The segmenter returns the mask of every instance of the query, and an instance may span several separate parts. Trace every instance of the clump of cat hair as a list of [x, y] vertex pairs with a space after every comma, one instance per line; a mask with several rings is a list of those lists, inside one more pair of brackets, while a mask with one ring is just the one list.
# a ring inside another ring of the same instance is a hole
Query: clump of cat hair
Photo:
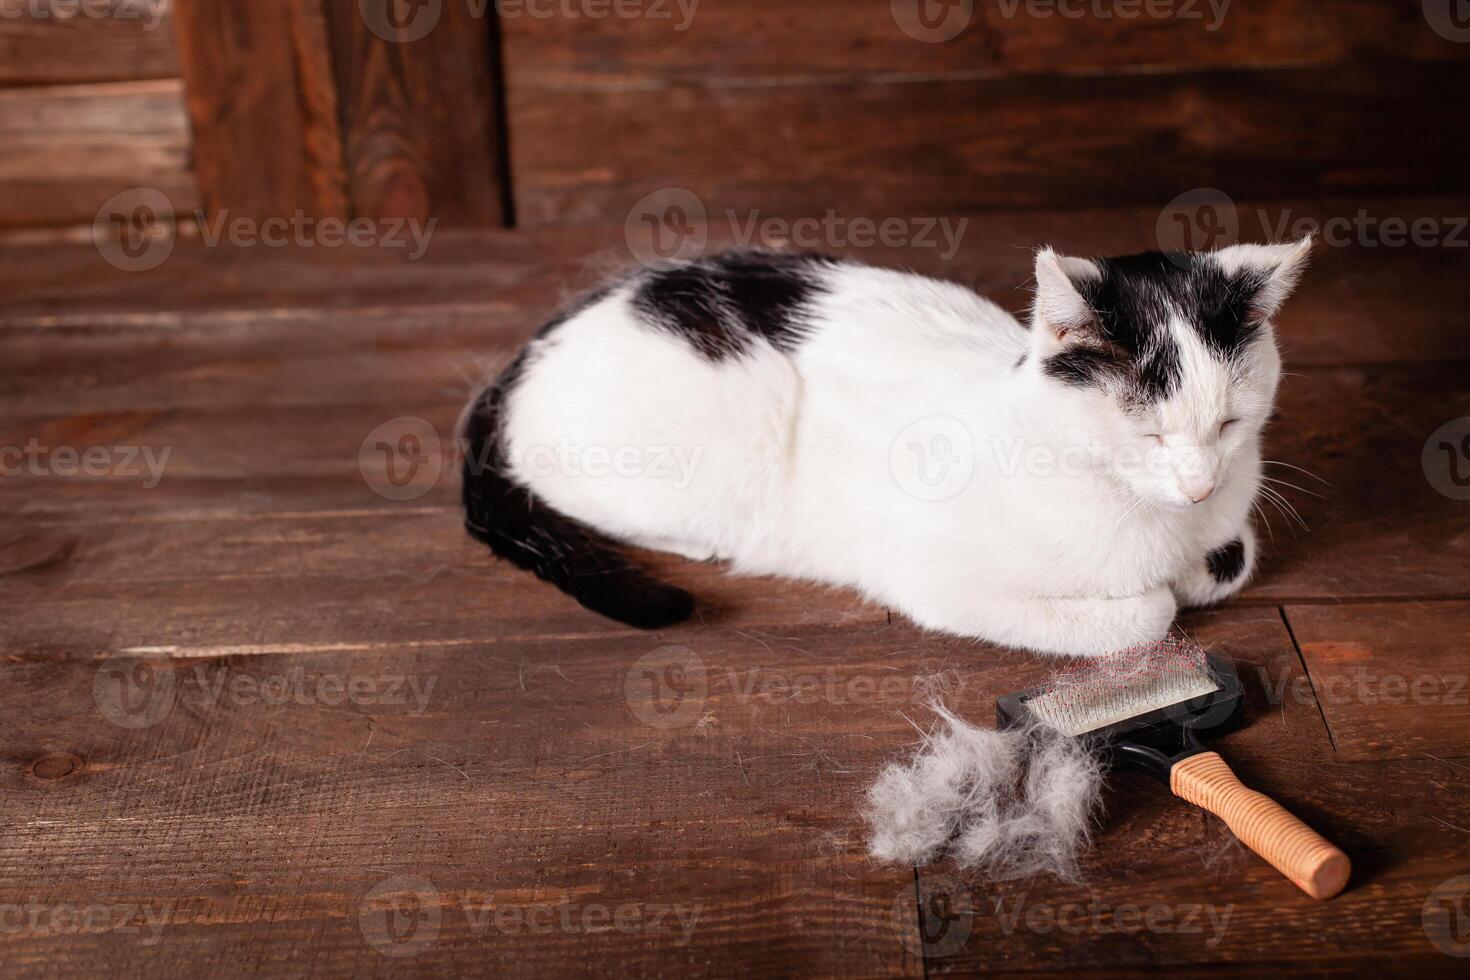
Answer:
[[909, 762], [889, 764], [869, 789], [866, 816], [871, 832], [869, 853], [880, 860], [917, 865], [930, 863], [946, 853], [962, 868], [982, 870], [995, 880], [1008, 880], [1048, 872], [1072, 882], [1080, 879], [1080, 856], [1090, 842], [1099, 810], [1104, 767], [1099, 751], [1086, 740], [1064, 735], [1043, 725], [999, 731], [970, 725], [940, 705], [934, 705], [941, 722], [924, 735], [922, 743]]

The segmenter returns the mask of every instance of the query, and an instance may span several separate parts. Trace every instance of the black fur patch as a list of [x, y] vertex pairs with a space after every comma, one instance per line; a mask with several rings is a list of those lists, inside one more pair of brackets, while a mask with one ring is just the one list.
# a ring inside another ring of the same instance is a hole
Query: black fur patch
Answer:
[[[653, 629], [679, 622], [693, 614], [694, 600], [685, 590], [660, 582], [625, 557], [617, 545], [592, 528], [557, 511], [512, 477], [503, 436], [503, 417], [507, 395], [519, 384], [526, 366], [527, 354], [523, 350], [492, 385], [479, 394], [467, 413], [463, 432], [462, 495], [467, 531], [500, 556], [550, 582], [593, 611], [640, 628]], [[542, 334], [574, 313], [570, 311], [544, 328]]]
[[681, 336], [706, 358], [717, 361], [747, 353], [754, 338], [761, 337], [783, 352], [794, 349], [803, 338], [809, 304], [823, 288], [819, 270], [835, 261], [824, 257], [744, 251], [726, 253], [709, 259], [653, 270], [642, 280], [633, 297], [633, 306], [648, 323]]
[[1243, 541], [1238, 538], [1206, 555], [1208, 569], [1217, 582], [1224, 584], [1235, 580], [1243, 570], [1245, 558]]
[[1235, 357], [1259, 331], [1249, 308], [1262, 283], [1250, 273], [1228, 277], [1215, 261], [1197, 254], [1150, 252], [1096, 261], [1103, 276], [1074, 283], [1097, 316], [1091, 336], [1083, 335], [1073, 346], [1046, 360], [1046, 373], [1069, 386], [1092, 387], [1119, 381], [1132, 396], [1146, 402], [1166, 398], [1178, 388], [1181, 367], [1178, 349], [1167, 325], [1176, 312], [1195, 328], [1209, 348], [1225, 360]]

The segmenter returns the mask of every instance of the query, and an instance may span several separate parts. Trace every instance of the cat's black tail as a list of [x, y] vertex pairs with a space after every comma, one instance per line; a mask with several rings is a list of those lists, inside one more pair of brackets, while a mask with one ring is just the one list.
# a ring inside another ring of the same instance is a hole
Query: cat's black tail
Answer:
[[685, 620], [693, 613], [694, 598], [684, 590], [659, 582], [620, 553], [617, 545], [591, 528], [553, 509], [510, 475], [505, 452], [502, 415], [506, 392], [515, 385], [522, 363], [517, 361], [471, 405], [464, 427], [463, 499], [468, 532], [502, 557], [552, 583], [592, 611], [639, 628], [654, 629]]

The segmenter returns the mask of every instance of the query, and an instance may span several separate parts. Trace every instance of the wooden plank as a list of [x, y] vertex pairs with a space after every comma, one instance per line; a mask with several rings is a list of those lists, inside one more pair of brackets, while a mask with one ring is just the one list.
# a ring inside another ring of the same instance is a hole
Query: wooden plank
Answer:
[[[418, 262], [412, 248], [210, 248], [198, 241], [180, 241], [164, 264], [146, 272], [129, 272], [103, 263], [92, 248], [34, 247], [4, 250], [0, 269], [0, 328], [12, 357], [23, 358], [21, 344], [35, 351], [0, 393], [32, 391], [39, 397], [60, 383], [74, 363], [62, 348], [78, 350], [77, 373], [103, 373], [134, 341], [157, 353], [168, 344], [192, 348], [218, 337], [220, 358], [240, 352], [247, 333], [296, 349], [311, 335], [332, 338], [321, 347], [358, 346], [354, 330], [378, 334], [397, 316], [406, 329], [425, 324], [413, 343], [434, 346], [434, 331], [448, 330], [474, 344], [459, 324], [479, 316], [532, 329], [557, 305], [634, 262], [622, 227], [471, 233], [436, 228]], [[1277, 324], [1290, 365], [1464, 360], [1463, 292], [1457, 286], [1466, 266], [1470, 198], [1452, 196], [1232, 201], [1223, 226], [1236, 234], [1196, 242], [1201, 247], [1233, 241], [1265, 241], [1318, 229], [1322, 236], [1311, 269]], [[1045, 242], [1077, 255], [1123, 254], [1158, 247], [1170, 213], [1153, 208], [1115, 208], [1080, 212], [1021, 212], [945, 217], [955, 241], [953, 251], [935, 222], [905, 218], [905, 239], [897, 245], [842, 239], [790, 242], [964, 282], [1023, 316], [1030, 299], [1031, 249]], [[742, 226], [717, 216], [708, 230], [709, 250], [756, 242], [779, 245], [778, 234], [742, 239]], [[1384, 245], [1383, 232], [1420, 225], [1434, 229], [1431, 247]], [[344, 322], [346, 308], [363, 323]]]
[[65, 16], [66, 4], [34, 4], [23, 0], [3, 0], [0, 11], [0, 85], [81, 83], [175, 78], [179, 75], [170, 0], [94, 0], [84, 5], [71, 5], [77, 12]]
[[302, 213], [311, 217], [346, 216], [348, 207], [338, 101], [322, 11], [313, 0], [227, 0], [181, 0], [175, 7], [180, 60], [193, 127], [195, 169], [207, 211], [260, 220]]
[[[234, 515], [253, 512], [382, 509], [388, 501], [368, 480], [387, 487], [387, 457], [379, 464], [372, 448], [362, 449], [374, 431], [396, 419], [417, 419], [437, 437], [423, 433], [425, 456], [414, 487], [424, 491], [414, 504], [446, 506], [456, 498], [455, 427], [462, 403], [457, 399], [427, 404], [322, 407], [313, 409], [256, 407], [212, 413], [178, 410], [83, 413], [53, 419], [0, 419], [0, 444], [24, 455], [23, 463], [7, 457], [11, 470], [0, 487], [11, 516], [34, 520], [90, 513], [100, 519], [99, 505], [112, 517]], [[96, 462], [98, 447], [109, 453], [106, 466]], [[89, 449], [94, 463], [82, 465]]]
[[[630, 672], [676, 635], [386, 646], [257, 654], [196, 651], [187, 659], [147, 660], [156, 673], [125, 702], [116, 662], [6, 660], [0, 670], [10, 732], [0, 805], [26, 807], [0, 848], [0, 901], [147, 908], [165, 925], [148, 964], [212, 957], [236, 962], [244, 947], [277, 951], [251, 961], [269, 975], [299, 972], [320, 956], [339, 964], [376, 963], [358, 916], [370, 890], [388, 877], [426, 877], [441, 913], [433, 943], [413, 944], [414, 965], [442, 969], [474, 954], [503, 972], [551, 970], [567, 956], [598, 955], [680, 973], [736, 955], [761, 968], [847, 973], [917, 972], [909, 958], [924, 945], [895, 918], [903, 875], [867, 864], [855, 810], [863, 786], [882, 763], [914, 741], [908, 718], [937, 690], [962, 714], [983, 719], [997, 695], [1038, 680], [1046, 664], [892, 626], [757, 633], [705, 630], [689, 643], [698, 666], [654, 704], [627, 700]], [[1359, 868], [1349, 893], [1317, 905], [1229, 841], [1223, 829], [1144, 780], [1120, 779], [1109, 792], [1109, 816], [1081, 889], [1052, 882], [980, 883], [937, 867], [985, 905], [966, 923], [966, 944], [928, 962], [937, 973], [990, 967], [1349, 962], [1389, 957], [1433, 972], [1440, 961], [1424, 939], [1420, 910], [1426, 892], [1470, 856], [1464, 838], [1434, 821], [1464, 826], [1470, 815], [1443, 762], [1390, 761], [1367, 768], [1335, 761], [1314, 704], [1268, 699], [1275, 683], [1295, 684], [1301, 671], [1278, 614], [1260, 609], [1195, 617], [1191, 632], [1237, 657], [1249, 693], [1252, 724], [1219, 743], [1245, 779], [1278, 796], [1351, 852]], [[1229, 916], [1222, 934], [1165, 929], [1108, 931], [1007, 924], [1017, 909], [1068, 910], [1074, 902], [1104, 910], [1161, 905], [1210, 929], [1204, 905]], [[6, 933], [7, 961], [22, 965], [106, 954], [120, 976], [138, 975], [136, 936], [110, 928], [59, 938], [34, 929]], [[581, 908], [661, 903], [701, 909], [687, 949], [668, 935], [585, 929]], [[532, 935], [501, 924], [490, 944], [469, 914], [487, 903], [510, 909], [572, 906], [574, 929]], [[335, 685], [364, 692], [349, 702]]]
[[266, 403], [282, 408], [401, 400], [403, 391], [413, 391], [415, 400], [465, 401], [501, 369], [528, 337], [533, 319], [516, 303], [452, 304], [448, 308], [254, 311], [226, 317], [219, 310], [181, 317], [173, 329], [121, 329], [91, 326], [14, 333], [0, 342], [7, 358], [0, 395], [0, 412], [18, 416], [61, 415], [82, 408], [92, 412], [147, 412], [186, 407], [247, 411]]
[[[424, 254], [418, 257], [411, 235], [404, 247], [384, 241], [364, 247], [237, 247], [225, 240], [211, 248], [205, 240], [178, 241], [166, 261], [151, 271], [129, 272], [102, 261], [94, 248], [60, 247], [6, 249], [0, 271], [0, 292], [8, 298], [0, 323], [17, 331], [102, 327], [178, 329], [186, 325], [225, 329], [248, 313], [302, 323], [319, 314], [338, 315], [345, 309], [369, 311], [484, 308], [523, 299], [554, 303], [564, 290], [577, 286], [576, 268], [588, 260], [591, 240], [610, 250], [612, 238], [589, 239], [584, 232], [551, 233], [531, 239], [516, 234], [435, 229]], [[542, 282], [540, 294], [528, 297], [521, 288], [534, 281]]]
[[[622, 89], [559, 92], [510, 88], [508, 106], [517, 215], [525, 227], [622, 221], [643, 197], [663, 188], [684, 188], [698, 196], [710, 214], [823, 215], [829, 210], [870, 219], [1006, 209], [1076, 207], [1158, 202], [1194, 188], [1219, 187], [1236, 198], [1465, 188], [1464, 139], [1457, 108], [1470, 96], [1470, 76], [1456, 62], [1086, 78], [920, 79], [894, 86], [839, 82], [783, 86], [677, 87], [655, 93]], [[1421, 148], [1411, 157], [1397, 151], [1406, 144]], [[1442, 93], [1426, 104], [1422, 91]]]
[[[10, 525], [0, 532], [0, 620], [0, 641], [6, 654], [83, 659], [128, 649], [171, 647], [190, 657], [218, 650], [379, 649], [394, 645], [437, 644], [454, 648], [513, 637], [638, 632], [592, 613], [532, 575], [501, 561], [463, 531], [462, 517], [453, 506], [424, 507], [379, 499], [377, 509], [192, 521], [168, 514], [163, 520], [35, 526]], [[664, 578], [691, 590], [699, 601], [694, 619], [666, 635], [691, 641], [714, 627], [781, 627], [793, 625], [888, 622], [888, 612], [851, 592], [766, 579], [730, 577], [721, 565], [639, 553], [637, 558]]]
[[1470, 667], [1464, 653], [1464, 638], [1470, 631], [1470, 602], [1417, 602], [1411, 603], [1287, 607], [1286, 614], [1309, 671], [1313, 688], [1329, 725], [1338, 757], [1346, 761], [1470, 755]]
[[[1299, 512], [1304, 528], [1266, 502], [1260, 508], [1271, 530], [1257, 529], [1264, 556], [1256, 579], [1245, 594], [1248, 600], [1274, 602], [1294, 600], [1333, 602], [1346, 598], [1465, 598], [1469, 593], [1470, 508], [1435, 489], [1424, 466], [1425, 443], [1444, 423], [1470, 414], [1470, 392], [1462, 366], [1451, 364], [1396, 368], [1356, 367], [1311, 369], [1285, 379], [1275, 421], [1266, 435], [1265, 456], [1289, 465], [1266, 465], [1266, 475], [1293, 485], [1273, 484]], [[1315, 479], [1291, 467], [1309, 469]]]
[[[372, 432], [396, 419], [423, 419], [436, 439], [424, 435], [425, 473], [438, 477], [412, 505], [454, 508], [456, 419], [481, 370], [488, 375], [514, 349], [510, 331], [481, 350], [428, 349], [400, 360], [401, 343], [385, 343], [382, 356], [348, 348], [340, 368], [361, 371], [321, 385], [320, 398], [281, 394], [260, 405], [274, 384], [307, 385], [314, 370], [327, 368], [328, 351], [266, 354], [260, 346], [236, 362], [225, 345], [219, 357], [155, 370], [153, 377], [176, 379], [189, 407], [172, 407], [144, 375], [129, 395], [133, 408], [0, 419], [0, 446], [40, 448], [107, 451], [108, 466], [83, 469], [68, 456], [66, 473], [50, 465], [29, 466], [0, 483], [8, 514], [34, 522], [159, 519], [173, 517], [230, 519], [255, 512], [384, 511], [382, 459], [362, 449]], [[1297, 510], [1306, 529], [1263, 500], [1259, 575], [1240, 601], [1259, 603], [1395, 598], [1462, 598], [1470, 594], [1470, 561], [1465, 560], [1470, 516], [1462, 502], [1436, 492], [1421, 466], [1424, 443], [1447, 420], [1470, 415], [1470, 390], [1458, 365], [1303, 368], [1287, 379], [1266, 447], [1268, 475]], [[62, 391], [83, 392], [86, 373], [58, 383]], [[150, 481], [150, 460], [162, 477]]]
[[[138, 676], [107, 662], [0, 663], [0, 716], [8, 719], [0, 814], [12, 831], [0, 841], [0, 904], [134, 907], [138, 933], [89, 928], [62, 936], [41, 928], [5, 929], [0, 944], [11, 970], [71, 973], [104, 958], [114, 976], [135, 977], [220, 964], [266, 976], [474, 970], [501, 976], [561, 976], [594, 962], [631, 975], [725, 976], [731, 962], [760, 975], [918, 976], [910, 868], [875, 868], [864, 856], [854, 802], [891, 747], [913, 739], [905, 717], [925, 689], [914, 681], [926, 653], [882, 627], [802, 630], [760, 641], [728, 631], [708, 630], [688, 653], [670, 652], [688, 670], [679, 678], [661, 669], [658, 637], [528, 641], [454, 650], [398, 646], [350, 656], [308, 653], [151, 663], [154, 680], [121, 699]], [[427, 880], [425, 907], [438, 910], [436, 929], [386, 932], [371, 890], [404, 875]], [[815, 696], [792, 700], [790, 684], [815, 677]], [[272, 696], [295, 683], [304, 696]], [[338, 697], [336, 682], [363, 693]]]
[[176, 79], [91, 85], [0, 89], [0, 143], [7, 149], [0, 157], [0, 226], [93, 223], [107, 201], [120, 192], [138, 187], [149, 187], [165, 196], [177, 212], [190, 212], [198, 203], [197, 185], [189, 169], [190, 137], [181, 84]]
[[[750, 0], [741, 4], [628, 4], [634, 16], [535, 17], [532, 5], [502, 4], [501, 25], [506, 37], [508, 78], [513, 89], [558, 91], [633, 88], [651, 91], [674, 85], [797, 84], [833, 76], [859, 77], [883, 85], [912, 75], [982, 77], [1067, 74], [1086, 75], [1340, 64], [1348, 61], [1451, 60], [1467, 57], [1465, 48], [1429, 31], [1418, 0], [1339, 0], [1328, 8], [1311, 0], [1226, 5], [1219, 13], [1207, 3], [1165, 5], [1162, 18], [1130, 5], [973, 3], [934, 7], [934, 32], [923, 30], [913, 3], [854, 4], [835, 0], [809, 0], [798, 5], [777, 0]], [[950, 36], [941, 43], [924, 43], [921, 38]]]
[[328, 4], [327, 10], [337, 90], [341, 92], [346, 161], [353, 214], [373, 218], [409, 217], [425, 222], [432, 218], [447, 226], [498, 226], [506, 224], [504, 181], [495, 97], [496, 69], [492, 63], [487, 21], [475, 15], [471, 4], [451, 3], [436, 8], [438, 19], [423, 37], [402, 34], [386, 22], [370, 24], [357, 4]]
[[[1276, 609], [1204, 614], [1186, 624], [1202, 643], [1232, 655], [1246, 687], [1247, 726], [1212, 742], [1245, 782], [1275, 797], [1351, 855], [1355, 872], [1346, 892], [1329, 902], [1315, 902], [1232, 839], [1223, 823], [1172, 797], [1164, 786], [1140, 775], [1117, 774], [1105, 794], [1106, 816], [1079, 886], [1047, 878], [1002, 883], [960, 871], [946, 862], [922, 870], [921, 890], [932, 899], [924, 935], [946, 936], [926, 965], [930, 974], [1170, 970], [1204, 974], [1206, 966], [1274, 975], [1295, 972], [1403, 971], [1450, 976], [1456, 964], [1427, 941], [1422, 910], [1429, 892], [1470, 862], [1470, 835], [1452, 827], [1470, 827], [1470, 808], [1454, 764], [1433, 760], [1351, 764], [1334, 755], [1314, 699], [1274, 699], [1274, 687], [1306, 684], [1295, 650]], [[947, 935], [935, 911], [949, 917]]]

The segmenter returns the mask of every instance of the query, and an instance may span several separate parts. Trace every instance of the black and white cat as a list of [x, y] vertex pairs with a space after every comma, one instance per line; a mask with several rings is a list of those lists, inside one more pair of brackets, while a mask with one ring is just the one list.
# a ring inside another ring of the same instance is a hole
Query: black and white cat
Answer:
[[1295, 285], [1312, 242], [1280, 245], [1236, 245], [1212, 253], [1156, 254], [1089, 260], [1039, 251], [1031, 329], [968, 288], [920, 276], [817, 256], [740, 252], [638, 272], [583, 300], [550, 323], [467, 411], [464, 495], [469, 530], [498, 554], [548, 580], [594, 611], [640, 627], [657, 628], [692, 614], [689, 593], [655, 580], [622, 555], [615, 542], [729, 562], [737, 573], [772, 574], [855, 588], [931, 629], [1049, 653], [1092, 656], [1164, 637], [1179, 606], [1215, 603], [1242, 587], [1256, 560], [1249, 515], [1261, 480], [1260, 441], [1282, 370], [1270, 320]]

